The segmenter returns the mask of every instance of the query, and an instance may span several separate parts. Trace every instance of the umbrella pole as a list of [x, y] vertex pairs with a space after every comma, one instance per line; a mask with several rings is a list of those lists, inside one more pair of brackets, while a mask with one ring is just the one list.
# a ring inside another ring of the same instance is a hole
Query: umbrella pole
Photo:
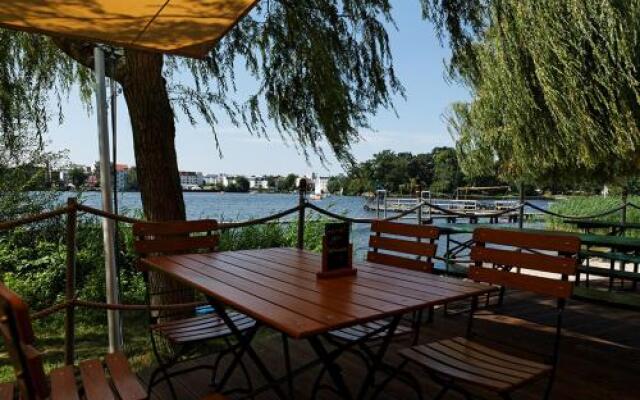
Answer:
[[[96, 45], [94, 49], [95, 75], [96, 79], [96, 106], [99, 140], [100, 162], [100, 184], [102, 196], [102, 207], [105, 212], [112, 213], [112, 189], [111, 184], [107, 108], [105, 72], [105, 59], [103, 49]], [[106, 299], [108, 304], [119, 304], [118, 287], [114, 246], [114, 221], [104, 217], [102, 222], [105, 259]], [[113, 352], [122, 348], [122, 339], [118, 310], [107, 310], [109, 342], [109, 352]]]

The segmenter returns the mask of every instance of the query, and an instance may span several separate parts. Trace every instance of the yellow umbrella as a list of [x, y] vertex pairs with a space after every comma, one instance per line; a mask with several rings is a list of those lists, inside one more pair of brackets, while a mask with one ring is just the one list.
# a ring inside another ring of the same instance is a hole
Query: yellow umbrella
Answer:
[[254, 7], [258, 0], [27, 0], [13, 1], [1, 0], [0, 5], [0, 26], [5, 28], [103, 43], [121, 47], [160, 52], [198, 58], [204, 57], [213, 45], [247, 13]]

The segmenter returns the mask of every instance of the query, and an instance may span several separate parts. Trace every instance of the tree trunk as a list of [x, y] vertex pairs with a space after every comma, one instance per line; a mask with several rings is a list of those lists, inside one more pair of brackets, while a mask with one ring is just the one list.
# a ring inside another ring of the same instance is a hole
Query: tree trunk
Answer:
[[144, 212], [147, 219], [154, 221], [185, 220], [185, 210], [179, 175], [174, 141], [175, 137], [174, 115], [167, 92], [166, 82], [162, 75], [163, 60], [162, 55], [127, 50], [126, 55], [127, 74], [122, 84], [132, 126], [137, 173], [140, 187]]
[[[163, 55], [127, 50], [125, 54], [126, 60], [126, 74], [121, 82], [128, 108], [132, 128], [138, 181], [145, 215], [148, 220], [157, 221], [184, 220], [186, 215], [178, 168], [174, 139], [175, 135], [174, 114], [170, 103], [165, 80], [162, 75]], [[178, 283], [162, 274], [150, 273], [150, 286], [152, 291], [171, 292], [151, 299], [154, 304], [165, 304], [189, 302], [193, 301], [193, 291], [188, 290]]]

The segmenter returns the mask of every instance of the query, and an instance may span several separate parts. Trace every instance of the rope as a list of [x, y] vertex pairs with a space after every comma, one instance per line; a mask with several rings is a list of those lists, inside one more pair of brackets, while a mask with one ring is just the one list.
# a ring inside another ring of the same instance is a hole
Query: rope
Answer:
[[20, 226], [42, 221], [45, 220], [50, 219], [66, 214], [71, 210], [66, 206], [61, 208], [40, 214], [27, 216], [16, 220], [4, 222], [0, 223], [0, 231], [9, 230]]
[[86, 205], [78, 204], [77, 208], [80, 211], [110, 219], [117, 221], [131, 224], [141, 222], [146, 222], [143, 220], [129, 217], [106, 212], [102, 210], [87, 206]]
[[219, 229], [227, 229], [236, 228], [259, 224], [269, 222], [283, 217], [290, 214], [300, 211], [301, 207], [299, 204], [298, 206], [264, 217], [251, 220], [236, 222], [219, 223], [218, 225]]
[[63, 309], [65, 309], [72, 305], [75, 302], [71, 301], [66, 301], [50, 307], [37, 312], [33, 313], [31, 317], [34, 320], [42, 319]]
[[131, 311], [148, 310], [155, 311], [174, 310], [194, 308], [210, 304], [203, 301], [199, 302], [183, 303], [176, 304], [158, 305], [136, 304], [109, 304], [101, 302], [95, 302], [80, 300], [75, 300], [73, 304], [81, 307], [97, 309], [117, 310], [126, 311]]
[[637, 205], [630, 202], [629, 203], [628, 201], [627, 206], [629, 206], [633, 208], [638, 209], [640, 210], [640, 206]]
[[109, 304], [101, 302], [95, 302], [75, 299], [70, 301], [66, 301], [47, 308], [32, 314], [31, 318], [35, 320], [42, 319], [69, 307], [80, 307], [96, 309], [116, 310], [125, 311], [138, 311], [142, 310], [161, 311], [187, 309], [208, 305], [209, 303], [203, 301], [199, 302], [182, 303], [162, 305], [132, 304]]
[[629, 204], [627, 203], [622, 205], [616, 208], [599, 213], [585, 216], [569, 216], [543, 209], [540, 207], [526, 201], [524, 204], [534, 209], [546, 214], [560, 218], [566, 219], [581, 220], [593, 219], [609, 215], [619, 211], [625, 208]]

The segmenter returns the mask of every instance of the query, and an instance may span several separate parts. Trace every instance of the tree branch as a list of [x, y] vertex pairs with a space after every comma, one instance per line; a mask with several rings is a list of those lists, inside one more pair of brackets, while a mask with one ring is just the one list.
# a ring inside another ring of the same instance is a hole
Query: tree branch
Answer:
[[[94, 53], [95, 43], [57, 37], [52, 37], [53, 41], [60, 50], [80, 64], [90, 69], [94, 70]], [[106, 76], [119, 82], [122, 83], [126, 77], [126, 63], [123, 57], [117, 61], [117, 65], [113, 68], [107, 67], [105, 72]]]

